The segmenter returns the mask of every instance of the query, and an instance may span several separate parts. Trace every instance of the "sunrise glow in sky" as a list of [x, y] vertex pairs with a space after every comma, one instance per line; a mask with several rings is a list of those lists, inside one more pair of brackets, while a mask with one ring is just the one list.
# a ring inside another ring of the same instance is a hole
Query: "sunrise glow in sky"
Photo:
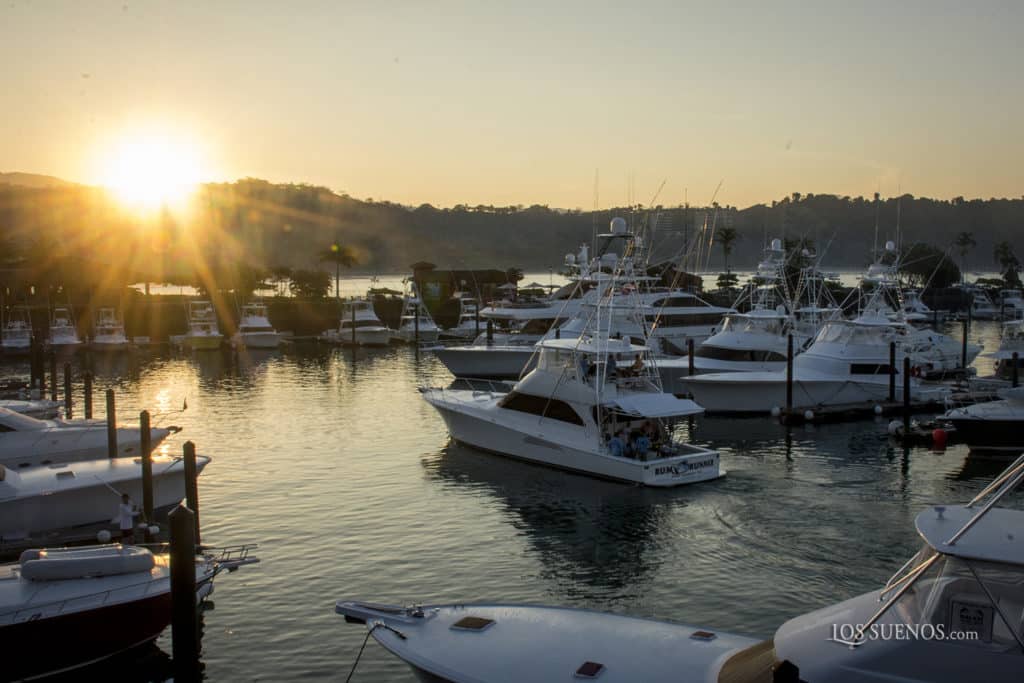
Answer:
[[1013, 2], [715, 3], [475, 2], [75, 2], [35, 3], [13, 0], [0, 6], [0, 111], [0, 170], [40, 173], [111, 187], [128, 201], [154, 204], [178, 195], [196, 182], [253, 176], [275, 181], [316, 183], [351, 195], [413, 204], [530, 204], [590, 208], [595, 202], [595, 170], [601, 206], [625, 203], [631, 176], [637, 201], [648, 201], [664, 179], [660, 203], [707, 202], [721, 180], [720, 202], [741, 206], [782, 197], [794, 191], [848, 195], [906, 192], [931, 197], [1024, 195], [1024, 77], [1019, 31], [1024, 22], [1024, 4]]

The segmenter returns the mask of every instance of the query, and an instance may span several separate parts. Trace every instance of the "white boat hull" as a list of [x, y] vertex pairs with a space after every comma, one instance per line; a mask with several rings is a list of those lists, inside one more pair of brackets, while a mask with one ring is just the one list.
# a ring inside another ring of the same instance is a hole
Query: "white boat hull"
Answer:
[[455, 377], [494, 378], [506, 379], [517, 378], [535, 367], [536, 361], [533, 346], [494, 346], [488, 347], [475, 346], [434, 348], [433, 353], [448, 369]]
[[[739, 373], [699, 375], [681, 380], [695, 401], [709, 413], [769, 413], [775, 408], [785, 409], [787, 397], [785, 372], [779, 373]], [[813, 375], [793, 378], [793, 410], [802, 410], [861, 406], [866, 407], [888, 401], [889, 387], [887, 377], [879, 381], [857, 380], [835, 377]], [[943, 389], [923, 389], [916, 381], [911, 389], [911, 402], [916, 403], [941, 400]], [[895, 400], [903, 401], [902, 378], [897, 378]]]
[[[390, 343], [391, 337], [391, 332], [388, 328], [372, 329], [362, 328], [355, 331], [355, 345], [359, 346], [380, 347], [386, 346]], [[351, 332], [345, 332], [338, 335], [338, 341], [344, 346], [352, 346], [352, 336]]]
[[444, 401], [443, 390], [429, 390], [423, 393], [425, 400], [437, 409], [454, 440], [488, 452], [599, 478], [657, 487], [670, 487], [716, 479], [725, 474], [719, 468], [719, 456], [717, 452], [691, 447], [693, 453], [647, 461], [618, 457], [576, 448], [496, 423], [490, 416]]
[[[0, 433], [0, 465], [14, 468], [107, 459], [108, 455], [107, 433], [103, 422], [93, 421], [94, 428], [84, 429], [68, 427], [34, 431], [16, 431]], [[117, 431], [118, 457], [138, 457], [140, 450], [140, 430], [133, 427], [120, 427]], [[165, 428], [151, 428], [151, 447], [156, 448], [172, 433]], [[73, 421], [71, 425], [86, 424], [86, 421]]]
[[271, 349], [278, 348], [281, 343], [281, 335], [276, 332], [244, 332], [235, 334], [234, 341], [236, 346], [254, 349]]

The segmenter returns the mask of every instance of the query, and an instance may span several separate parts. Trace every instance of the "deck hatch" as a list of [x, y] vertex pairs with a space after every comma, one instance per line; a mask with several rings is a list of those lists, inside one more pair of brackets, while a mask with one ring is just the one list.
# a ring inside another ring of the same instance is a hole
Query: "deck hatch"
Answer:
[[600, 663], [591, 661], [585, 661], [574, 673], [574, 677], [578, 678], [591, 679], [597, 678], [605, 669], [604, 665]]
[[690, 637], [691, 639], [705, 641], [709, 641], [713, 640], [717, 637], [715, 633], [703, 630], [699, 630], [692, 633]]
[[466, 616], [461, 619], [450, 626], [451, 630], [478, 631], [483, 631], [495, 623], [494, 620], [481, 617], [471, 616]]

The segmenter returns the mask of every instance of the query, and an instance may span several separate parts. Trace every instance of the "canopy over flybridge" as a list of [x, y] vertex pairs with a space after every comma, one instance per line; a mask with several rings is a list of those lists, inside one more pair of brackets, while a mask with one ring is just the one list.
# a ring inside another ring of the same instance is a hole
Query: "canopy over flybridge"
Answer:
[[940, 553], [964, 558], [1024, 565], [1024, 511], [1002, 508], [991, 508], [985, 513], [983, 521], [972, 526], [951, 544], [950, 542], [981, 509], [962, 506], [936, 506], [919, 514], [915, 522], [918, 532], [929, 545]]
[[689, 416], [704, 413], [703, 408], [691, 400], [676, 398], [673, 394], [657, 393], [646, 393], [644, 394], [632, 394], [616, 398], [604, 405], [611, 406], [628, 415], [646, 418], [663, 418]]
[[649, 349], [646, 345], [632, 343], [630, 337], [618, 338], [586, 336], [581, 338], [569, 339], [549, 339], [540, 341], [536, 345], [549, 349], [585, 353], [638, 354], [646, 353]]

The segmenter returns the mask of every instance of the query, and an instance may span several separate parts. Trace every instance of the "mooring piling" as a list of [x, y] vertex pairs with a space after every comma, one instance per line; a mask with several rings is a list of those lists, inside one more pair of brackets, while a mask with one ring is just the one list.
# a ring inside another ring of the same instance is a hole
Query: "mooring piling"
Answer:
[[91, 372], [86, 372], [83, 379], [84, 387], [84, 415], [86, 419], [92, 419], [93, 415], [93, 377]]
[[106, 418], [108, 451], [108, 458], [117, 458], [118, 452], [115, 399], [113, 389], [106, 389]]
[[695, 375], [695, 363], [694, 354], [695, 346], [693, 338], [687, 338], [688, 373], [689, 377]]
[[1019, 353], [1015, 351], [1012, 354], [1012, 362], [1011, 379], [1012, 387], [1017, 388], [1019, 385]]
[[72, 398], [72, 380], [71, 367], [70, 363], [65, 363], [64, 368], [64, 392], [65, 414], [65, 419], [72, 419], [73, 415]]
[[891, 404], [895, 402], [896, 384], [896, 343], [892, 340], [889, 345], [889, 387], [888, 400]]
[[909, 356], [905, 356], [903, 360], [903, 418], [905, 434], [908, 429], [909, 431], [911, 410], [911, 362]]
[[149, 528], [154, 519], [153, 478], [151, 454], [152, 453], [150, 415], [148, 411], [144, 410], [139, 414], [140, 428], [140, 442], [143, 500], [143, 514], [147, 527], [146, 536], [147, 542], [151, 541], [150, 537]]
[[198, 474], [197, 470], [195, 445], [192, 441], [188, 441], [183, 445], [185, 490], [187, 505], [194, 517], [194, 537], [196, 545], [201, 543], [199, 508], [197, 480]]
[[961, 358], [961, 368], [966, 370], [967, 366], [967, 351], [968, 339], [969, 321], [964, 319], [962, 326], [962, 335]]
[[793, 403], [793, 366], [794, 356], [793, 335], [789, 334], [787, 338], [787, 357], [786, 380], [786, 414], [792, 413]]
[[196, 541], [195, 532], [196, 517], [191, 509], [179, 505], [168, 516], [170, 531], [170, 575], [172, 610], [172, 658], [176, 681], [196, 682], [200, 681], [199, 662], [198, 614], [196, 607]]
[[356, 339], [356, 306], [354, 301], [351, 306], [351, 343], [354, 348], [357, 344]]
[[51, 400], [55, 402], [58, 400], [58, 388], [56, 352], [51, 349], [49, 356], [49, 368], [51, 391]]

